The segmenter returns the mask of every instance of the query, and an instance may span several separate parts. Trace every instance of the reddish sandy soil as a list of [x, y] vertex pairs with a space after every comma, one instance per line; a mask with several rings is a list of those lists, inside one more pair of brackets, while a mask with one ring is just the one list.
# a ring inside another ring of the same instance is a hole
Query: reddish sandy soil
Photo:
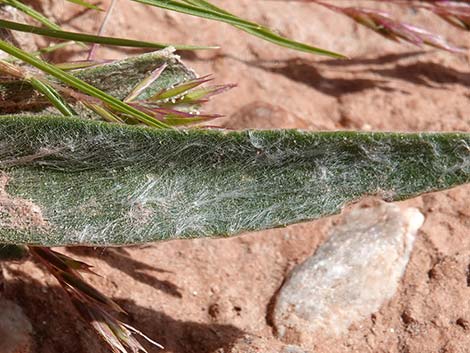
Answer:
[[[105, 34], [174, 43], [221, 44], [222, 50], [183, 55], [183, 60], [201, 74], [214, 73], [217, 82], [237, 82], [240, 87], [212, 101], [207, 109], [227, 115], [227, 119], [219, 124], [233, 128], [301, 128], [313, 130], [352, 129], [406, 131], [431, 130], [470, 131], [470, 53], [456, 55], [387, 42], [342, 17], [312, 5], [250, 0], [215, 1], [236, 13], [276, 28], [282, 34], [342, 52], [350, 56], [352, 60], [342, 61], [307, 55], [275, 47], [223, 25], [150, 8], [128, 1], [120, 0]], [[325, 240], [329, 226], [339, 218], [330, 218], [285, 228], [243, 235], [232, 239], [175, 241], [139, 247], [99, 249], [69, 247], [66, 252], [93, 265], [103, 278], [89, 276], [89, 281], [114, 299], [128, 311], [127, 321], [157, 340], [173, 353], [280, 352], [281, 343], [276, 338], [270, 320], [271, 302], [291, 268], [305, 259]], [[426, 195], [407, 202], [421, 211], [427, 218], [419, 234], [405, 275], [395, 296], [370, 317], [350, 327], [348, 334], [342, 337], [314, 336], [308, 344], [290, 336], [285, 343], [301, 344], [307, 352], [421, 352], [470, 352], [470, 186], [464, 186], [448, 191]], [[2, 264], [4, 276], [3, 294], [21, 306], [34, 325], [33, 353], [98, 353], [107, 351], [92, 329], [82, 323], [55, 280], [31, 262]], [[81, 15], [77, 7], [62, 0], [33, 3], [71, 30], [97, 31], [102, 15], [89, 12]], [[392, 7], [405, 20], [425, 25], [450, 37], [458, 44], [470, 46], [470, 36], [456, 30], [428, 14]], [[100, 49], [99, 57], [114, 58], [140, 53], [135, 50]], [[84, 57], [82, 51], [73, 51], [61, 55], [61, 59]], [[150, 353], [159, 351], [149, 346]]]

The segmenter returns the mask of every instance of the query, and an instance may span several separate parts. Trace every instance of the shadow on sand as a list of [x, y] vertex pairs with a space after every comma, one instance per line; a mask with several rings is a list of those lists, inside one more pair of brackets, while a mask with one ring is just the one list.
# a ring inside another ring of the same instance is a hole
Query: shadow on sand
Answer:
[[[26, 273], [8, 268], [8, 273], [15, 279], [5, 280], [1, 284], [2, 296], [17, 303], [29, 318], [33, 326], [35, 347], [33, 352], [40, 353], [102, 353], [109, 352], [106, 346], [90, 326], [82, 321], [63, 290], [59, 285], [55, 285], [46, 287]], [[123, 321], [133, 326], [165, 346], [165, 352], [183, 353], [211, 353], [230, 346], [245, 333], [232, 325], [207, 324], [188, 321], [176, 320], [161, 312], [137, 305], [129, 298], [112, 298], [127, 311], [128, 315], [122, 317]], [[142, 341], [150, 353], [162, 351]]]

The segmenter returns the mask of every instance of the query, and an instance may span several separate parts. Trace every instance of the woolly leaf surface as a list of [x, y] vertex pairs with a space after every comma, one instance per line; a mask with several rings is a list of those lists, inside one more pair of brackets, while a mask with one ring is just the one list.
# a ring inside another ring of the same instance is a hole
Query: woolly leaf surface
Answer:
[[470, 181], [470, 133], [414, 133], [305, 132], [294, 130], [225, 132], [216, 130], [158, 130], [133, 126], [117, 125], [81, 119], [47, 116], [11, 116], [0, 118], [0, 243], [39, 244], [53, 246], [72, 244], [102, 245], [120, 245], [172, 239], [231, 235], [315, 219], [339, 212], [344, 205], [367, 195], [378, 195], [388, 200], [400, 200], [424, 193], [448, 188]]

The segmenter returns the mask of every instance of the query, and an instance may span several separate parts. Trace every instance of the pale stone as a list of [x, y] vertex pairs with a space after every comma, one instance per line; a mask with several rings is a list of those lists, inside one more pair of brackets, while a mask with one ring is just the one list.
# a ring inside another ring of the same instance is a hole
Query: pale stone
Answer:
[[424, 221], [424, 217], [416, 208], [401, 209], [396, 204], [381, 203], [377, 206], [365, 208], [357, 208], [347, 214], [340, 223], [332, 228], [330, 238], [318, 249], [314, 255], [295, 268], [281, 289], [274, 308], [273, 317], [278, 336], [286, 340], [303, 343], [312, 339], [313, 335], [321, 330], [324, 335], [340, 335], [345, 333], [350, 325], [377, 311], [384, 302], [393, 296], [408, 263], [416, 233]]
[[32, 352], [32, 342], [31, 338], [32, 330], [32, 326], [29, 320], [18, 305], [11, 301], [3, 299], [0, 299], [0, 353], [27, 353]]

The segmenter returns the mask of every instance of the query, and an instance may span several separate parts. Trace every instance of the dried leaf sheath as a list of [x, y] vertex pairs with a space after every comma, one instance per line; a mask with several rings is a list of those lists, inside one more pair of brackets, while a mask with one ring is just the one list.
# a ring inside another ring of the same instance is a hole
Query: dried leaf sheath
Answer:
[[180, 238], [235, 235], [242, 232], [275, 227], [317, 218], [339, 212], [344, 205], [365, 195], [378, 194], [390, 200], [404, 199], [425, 192], [449, 188], [470, 181], [470, 133], [424, 133], [418, 134], [331, 132], [310, 133], [291, 130], [228, 132], [204, 130], [159, 130], [82, 120], [77, 118], [16, 116], [0, 118], [0, 163], [3, 185], [0, 195], [0, 243], [23, 243], [53, 246], [71, 244], [116, 245]]

